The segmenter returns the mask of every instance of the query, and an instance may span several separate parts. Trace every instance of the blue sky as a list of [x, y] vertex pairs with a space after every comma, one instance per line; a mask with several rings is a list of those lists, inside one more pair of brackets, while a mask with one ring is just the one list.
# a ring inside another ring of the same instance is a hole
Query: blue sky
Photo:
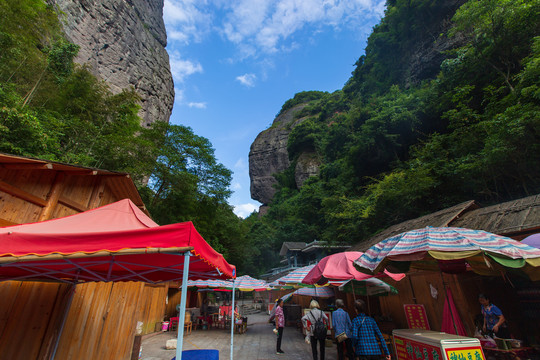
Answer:
[[170, 122], [191, 127], [196, 134], [211, 140], [218, 161], [234, 172], [231, 188], [234, 192], [229, 201], [238, 216], [246, 217], [261, 204], [251, 198], [249, 189], [248, 158], [250, 145], [259, 133], [269, 127], [285, 101], [301, 91], [315, 90], [332, 92], [342, 88], [354, 69], [353, 65], [364, 52], [367, 37], [384, 12], [384, 0], [213, 0], [165, 0], [164, 15], [168, 38], [168, 50], [175, 87], [176, 97]]

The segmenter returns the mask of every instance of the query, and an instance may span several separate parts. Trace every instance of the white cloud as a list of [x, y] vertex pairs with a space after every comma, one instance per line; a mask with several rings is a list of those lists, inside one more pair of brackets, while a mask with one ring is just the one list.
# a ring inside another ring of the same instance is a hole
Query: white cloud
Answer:
[[235, 162], [234, 168], [240, 170], [246, 170], [247, 168], [247, 166], [245, 160], [243, 158], [239, 158], [236, 163]]
[[184, 97], [184, 90], [179, 88], [175, 86], [174, 91], [175, 89], [175, 97], [174, 99], [175, 103], [180, 103], [183, 101]]
[[206, 109], [207, 105], [205, 102], [191, 102], [187, 105], [191, 108]]
[[169, 52], [171, 70], [174, 80], [179, 82], [183, 82], [186, 77], [195, 73], [202, 73], [203, 71], [202, 64], [188, 60], [182, 58], [181, 54], [177, 51]]
[[232, 185], [232, 189], [235, 190], [240, 190], [242, 189], [242, 185], [238, 182], [236, 182]]
[[248, 217], [249, 215], [258, 209], [258, 205], [251, 203], [246, 203], [248, 204], [235, 205], [234, 208], [234, 213], [238, 216], [244, 218]]
[[257, 78], [255, 74], [250, 74], [246, 73], [246, 74], [239, 76], [236, 77], [236, 80], [240, 82], [242, 84], [248, 87], [253, 87]]
[[338, 30], [343, 27], [351, 28], [360, 33], [369, 33], [371, 28], [366, 27], [366, 19], [380, 18], [384, 14], [385, 0], [211, 0], [165, 0], [164, 9], [164, 18], [169, 41], [185, 45], [195, 42], [201, 42], [216, 32], [236, 47], [236, 61], [251, 58], [263, 57], [263, 55], [286, 51], [296, 48], [297, 44], [303, 44], [310, 39], [299, 37], [300, 31], [307, 30], [316, 37], [317, 30], [322, 30], [326, 27], [332, 27]]
[[163, 12], [164, 20], [167, 30], [168, 39], [174, 41], [178, 41], [188, 45], [191, 40], [198, 42], [202, 41], [205, 35], [210, 31], [212, 22], [212, 15], [206, 8], [207, 2], [202, 0], [165, 0]]
[[253, 46], [258, 50], [252, 54], [257, 55], [260, 51], [267, 53], [273, 53], [291, 46], [286, 44], [286, 40], [290, 39], [294, 34], [309, 25], [318, 28], [325, 26], [332, 26], [338, 28], [342, 25], [354, 27], [360, 27], [364, 18], [369, 17], [382, 17], [384, 10], [384, 0], [281, 0], [274, 1], [263, 0], [240, 0], [232, 3], [221, 28], [227, 39], [245, 49]]

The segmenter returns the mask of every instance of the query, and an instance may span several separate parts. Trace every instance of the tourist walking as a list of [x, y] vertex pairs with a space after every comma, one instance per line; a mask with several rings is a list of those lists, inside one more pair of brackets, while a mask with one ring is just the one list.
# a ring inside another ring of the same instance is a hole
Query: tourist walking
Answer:
[[[307, 314], [302, 317], [302, 321], [310, 340], [312, 351], [313, 356], [313, 360], [318, 360], [317, 346], [317, 342], [319, 342], [320, 352], [320, 359], [323, 360], [325, 359], [325, 348], [326, 326], [328, 322], [328, 318], [320, 308], [319, 303], [315, 300], [311, 300], [310, 305], [310, 310]], [[324, 325], [324, 332], [321, 326], [321, 324]], [[306, 324], [309, 320], [310, 325]]]
[[352, 323], [349, 315], [344, 309], [344, 303], [342, 299], [336, 299], [336, 306], [338, 309], [332, 313], [332, 326], [334, 330], [336, 338], [337, 344], [338, 360], [344, 360], [344, 356], [345, 350], [349, 360], [354, 360], [355, 358], [354, 352], [352, 344]]
[[[365, 314], [365, 302], [360, 299], [355, 301], [355, 309], [358, 315], [352, 322], [352, 340], [356, 357], [358, 357], [362, 360], [380, 360], [383, 351], [387, 360], [391, 360], [390, 353], [381, 332], [373, 318]], [[379, 341], [383, 349], [382, 352], [379, 345]]]
[[279, 298], [276, 302], [275, 311], [275, 323], [277, 334], [277, 338], [276, 353], [278, 354], [282, 354], [285, 352], [281, 350], [281, 345], [282, 339], [284, 326], [285, 322], [283, 310], [283, 300]]

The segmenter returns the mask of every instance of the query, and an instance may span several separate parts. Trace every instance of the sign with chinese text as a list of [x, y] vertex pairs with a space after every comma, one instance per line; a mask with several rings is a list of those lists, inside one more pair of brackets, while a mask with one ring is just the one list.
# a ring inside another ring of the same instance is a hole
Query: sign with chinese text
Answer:
[[409, 329], [417, 329], [430, 330], [430, 328], [425, 309], [424, 305], [414, 304], [405, 304], [404, 307], [406, 317]]
[[[394, 343], [396, 354], [397, 360], [444, 360], [442, 357], [441, 351], [439, 347], [415, 341], [398, 336], [394, 334]], [[475, 360], [474, 358], [471, 360]]]
[[481, 346], [475, 346], [473, 347], [449, 348], [444, 349], [448, 360], [485, 360], [485, 358]]

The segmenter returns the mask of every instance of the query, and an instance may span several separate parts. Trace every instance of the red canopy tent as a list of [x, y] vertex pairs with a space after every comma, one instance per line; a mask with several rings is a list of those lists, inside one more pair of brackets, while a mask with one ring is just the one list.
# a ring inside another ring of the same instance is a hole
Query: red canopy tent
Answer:
[[231, 265], [205, 241], [190, 222], [159, 226], [134, 205], [131, 201], [126, 199], [115, 203], [74, 215], [42, 222], [0, 228], [0, 280], [51, 280], [72, 282], [93, 281], [142, 281], [152, 283], [182, 279], [184, 252], [190, 252], [192, 256], [189, 274], [189, 279], [210, 278], [235, 278], [235, 267]]
[[[88, 281], [139, 281], [155, 283], [181, 279], [184, 286], [188, 279], [213, 278], [236, 278], [235, 266], [231, 265], [203, 239], [191, 222], [159, 226], [139, 209], [130, 200], [126, 199], [115, 203], [74, 215], [42, 222], [0, 228], [0, 280], [38, 280], [76, 283]], [[185, 290], [183, 285], [181, 307], [185, 310]], [[178, 349], [181, 353], [181, 332], [179, 331]], [[177, 352], [177, 360], [182, 355]]]

